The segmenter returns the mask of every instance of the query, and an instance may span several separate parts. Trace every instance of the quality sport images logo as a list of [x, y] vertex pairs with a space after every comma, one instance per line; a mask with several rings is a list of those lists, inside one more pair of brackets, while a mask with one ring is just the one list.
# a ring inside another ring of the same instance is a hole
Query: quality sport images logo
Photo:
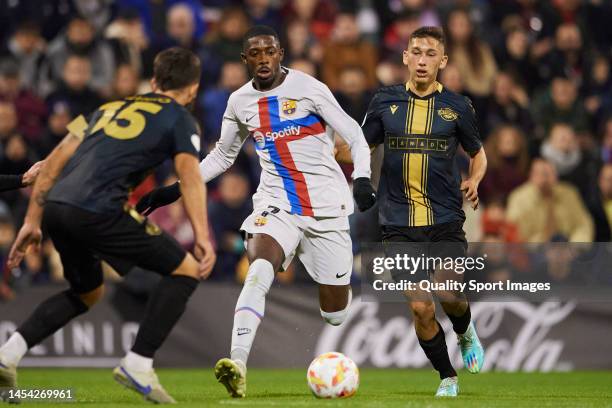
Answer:
[[273, 143], [277, 139], [289, 136], [296, 136], [300, 135], [303, 126], [297, 125], [291, 125], [277, 131], [273, 131], [269, 130], [264, 133], [260, 130], [256, 130], [252, 132], [252, 136], [254, 139], [258, 148], [263, 149], [268, 141]]

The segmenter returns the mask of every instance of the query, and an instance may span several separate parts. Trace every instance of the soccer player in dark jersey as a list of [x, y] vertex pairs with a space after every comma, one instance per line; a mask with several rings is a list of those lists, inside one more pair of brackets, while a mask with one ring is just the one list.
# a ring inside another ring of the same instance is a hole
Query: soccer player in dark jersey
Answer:
[[[17, 267], [30, 245], [39, 246], [41, 239], [41, 220], [60, 254], [65, 277], [71, 287], [43, 301], [0, 349], [0, 387], [16, 387], [16, 367], [26, 351], [54, 333], [74, 318], [88, 311], [101, 297], [104, 290], [101, 259], [113, 264], [133, 264], [164, 276], [151, 296], [133, 346], [112, 374], [119, 383], [143, 395], [147, 400], [158, 403], [175, 402], [161, 386], [152, 366], [153, 357], [185, 310], [186, 303], [198, 285], [199, 279], [207, 277], [215, 261], [215, 254], [209, 239], [204, 185], [200, 175], [197, 143], [199, 139], [193, 118], [185, 107], [196, 97], [200, 75], [200, 62], [196, 55], [186, 49], [170, 48], [158, 54], [154, 62], [153, 92], [104, 104], [92, 113], [88, 122], [81, 116], [68, 125], [69, 133], [47, 158], [37, 179], [24, 222], [9, 255], [8, 267]], [[129, 191], [138, 184], [158, 165], [169, 158], [173, 158], [176, 171], [180, 179], [185, 208], [193, 227], [195, 239], [194, 256], [187, 252], [170, 236], [126, 204]]]
[[[448, 58], [445, 52], [444, 33], [439, 27], [421, 27], [411, 35], [407, 49], [403, 54], [403, 62], [407, 66], [410, 80], [405, 84], [385, 87], [378, 90], [372, 99], [362, 126], [370, 147], [383, 144], [384, 156], [378, 193], [380, 221], [382, 229], [383, 242], [454, 242], [459, 245], [464, 257], [467, 246], [463, 225], [465, 218], [462, 208], [462, 190], [474, 209], [478, 204], [477, 188], [486, 171], [486, 158], [477, 129], [474, 110], [469, 99], [446, 89], [436, 81], [438, 71], [446, 66]], [[456, 396], [458, 391], [457, 374], [450, 362], [443, 331], [436, 319], [433, 299], [430, 294], [423, 293], [408, 298], [420, 345], [436, 370], [440, 373], [441, 383], [436, 396]], [[484, 353], [471, 319], [469, 304], [463, 294], [457, 294], [452, 300], [441, 301], [441, 305], [451, 321], [458, 338], [465, 367], [472, 373], [478, 373], [483, 366]], [[463, 183], [453, 162], [459, 144], [470, 155], [469, 176]]]

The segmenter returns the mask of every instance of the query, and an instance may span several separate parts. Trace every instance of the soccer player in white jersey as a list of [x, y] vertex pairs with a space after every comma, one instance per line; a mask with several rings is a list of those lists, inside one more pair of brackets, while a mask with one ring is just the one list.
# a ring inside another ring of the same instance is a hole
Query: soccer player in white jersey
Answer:
[[[204, 182], [209, 181], [225, 171], [232, 165], [246, 139], [253, 136], [262, 169], [260, 184], [253, 198], [254, 212], [242, 223], [250, 266], [235, 310], [230, 357], [219, 360], [215, 367], [215, 375], [233, 397], [244, 397], [246, 392], [246, 364], [257, 329], [264, 315], [265, 299], [276, 273], [286, 268], [295, 255], [299, 258], [314, 281], [318, 283], [321, 315], [328, 324], [339, 325], [345, 320], [351, 300], [350, 281], [353, 260], [349, 230], [348, 215], [353, 212], [353, 199], [348, 185], [334, 156], [334, 130], [349, 144], [354, 167], [353, 178], [353, 196], [361, 212], [375, 205], [375, 193], [370, 182], [370, 150], [359, 125], [342, 110], [327, 86], [310, 76], [281, 66], [283, 52], [276, 32], [269, 27], [256, 26], [245, 35], [242, 57], [253, 79], [231, 95], [224, 115], [220, 139], [214, 149], [202, 162], [200, 166]], [[137, 208], [149, 212], [180, 197], [179, 188], [175, 185], [155, 190], [143, 198]]]

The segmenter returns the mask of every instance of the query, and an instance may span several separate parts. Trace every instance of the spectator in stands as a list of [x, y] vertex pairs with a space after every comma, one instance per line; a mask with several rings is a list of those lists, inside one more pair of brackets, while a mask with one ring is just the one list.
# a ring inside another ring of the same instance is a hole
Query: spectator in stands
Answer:
[[225, 63], [222, 69], [221, 76], [218, 87], [206, 90], [200, 97], [199, 101], [202, 112], [201, 111], [204, 132], [203, 136], [207, 145], [213, 144], [219, 139], [222, 120], [230, 94], [245, 84], [248, 80], [247, 73], [243, 63], [230, 61]]
[[7, 101], [13, 103], [15, 107], [18, 119], [17, 128], [20, 133], [30, 142], [37, 140], [45, 126], [47, 111], [46, 105], [38, 96], [22, 85], [22, 81], [20, 77], [19, 67], [15, 61], [11, 59], [0, 60], [0, 100]]
[[236, 267], [244, 251], [243, 239], [240, 232], [240, 227], [243, 221], [252, 211], [252, 205], [249, 196], [249, 183], [246, 177], [241, 174], [229, 172], [223, 175], [220, 180], [218, 189], [219, 199], [209, 203], [209, 215], [211, 224], [217, 244], [217, 262], [211, 278], [221, 280], [234, 280]]
[[140, 81], [137, 71], [130, 65], [125, 64], [119, 66], [116, 70], [112, 88], [112, 94], [111, 99], [115, 100], [120, 99], [137, 94]]
[[138, 13], [139, 17], [143, 24], [145, 32], [150, 40], [154, 42], [162, 37], [166, 35], [166, 21], [164, 17], [168, 14], [168, 9], [178, 3], [180, 3], [190, 7], [195, 23], [195, 37], [200, 38], [206, 33], [207, 27], [204, 17], [203, 5], [213, 5], [213, 0], [207, 0], [203, 2], [200, 0], [173, 0], [153, 1], [131, 0], [114, 0], [119, 9], [131, 9]]
[[0, 143], [4, 144], [9, 138], [17, 132], [17, 122], [18, 124], [17, 114], [15, 106], [12, 102], [4, 102], [0, 101]]
[[553, 241], [590, 242], [594, 239], [594, 230], [593, 221], [577, 191], [572, 185], [558, 180], [555, 168], [552, 164], [542, 159], [537, 159], [532, 162], [529, 180], [511, 193], [508, 200], [507, 213], [509, 221], [516, 223], [523, 241], [540, 243]]
[[323, 47], [309, 31], [307, 23], [299, 20], [295, 20], [286, 27], [286, 36], [287, 42], [285, 50], [285, 61], [290, 62], [300, 59], [307, 60], [317, 64], [323, 59]]
[[539, 74], [542, 79], [548, 81], [557, 76], [564, 76], [578, 83], [582, 81], [585, 70], [588, 65], [583, 47], [582, 35], [577, 25], [574, 23], [567, 22], [558, 26], [555, 33], [554, 48], [538, 62]]
[[142, 21], [137, 11], [132, 9], [121, 9], [116, 18], [105, 30], [105, 37], [113, 47], [116, 62], [118, 66], [126, 64], [132, 66], [135, 71], [144, 77], [148, 78], [152, 76], [152, 68], [155, 51], [151, 46]]
[[317, 77], [317, 69], [314, 63], [307, 59], [294, 59], [288, 66], [289, 68], [297, 70], [305, 73], [314, 77]]
[[4, 144], [3, 153], [0, 159], [0, 174], [24, 174], [33, 165], [36, 160], [32, 153], [29, 149], [22, 136], [17, 133], [14, 133], [8, 138]]
[[590, 129], [589, 117], [580, 99], [578, 99], [576, 84], [564, 77], [556, 77], [552, 82], [549, 88], [534, 99], [532, 106], [533, 117], [536, 124], [536, 134], [540, 139], [549, 134], [554, 123], [563, 122], [570, 124], [578, 133], [588, 133]]
[[515, 78], [524, 89], [530, 90], [536, 86], [538, 82], [537, 67], [532, 61], [530, 54], [530, 43], [527, 31], [521, 27], [511, 30], [505, 38], [504, 45], [497, 55], [497, 62], [501, 69], [505, 70]]
[[584, 201], [595, 195], [593, 179], [594, 181], [597, 176], [598, 161], [585, 150], [580, 147], [576, 134], [570, 125], [563, 123], [557, 123], [552, 126], [548, 139], [541, 145], [541, 156], [552, 164], [555, 168], [560, 180], [570, 183], [580, 191]]
[[273, 7], [271, 0], [245, 0], [246, 6], [246, 10], [251, 20], [254, 25], [265, 25], [273, 27], [278, 32], [280, 32], [282, 27], [282, 23], [279, 10], [275, 7]]
[[594, 59], [594, 62], [588, 75], [586, 75], [582, 91], [585, 97], [585, 101], [584, 105], [588, 113], [594, 118], [595, 128], [601, 125], [606, 114], [612, 114], [612, 77], [610, 73], [611, 66], [610, 59], [599, 53]]
[[386, 29], [383, 35], [383, 42], [385, 57], [391, 57], [395, 55], [401, 55], [404, 50], [406, 50], [409, 40], [410, 35], [418, 28], [421, 26], [419, 14], [409, 10], [406, 10], [394, 16], [394, 21]]
[[330, 0], [288, 0], [285, 4], [282, 10], [285, 20], [291, 22], [295, 20], [301, 21], [307, 24], [309, 32], [312, 32], [318, 41], [325, 41], [331, 33], [337, 11], [334, 2]]
[[361, 67], [357, 66], [347, 66], [340, 72], [337, 91], [335, 93], [336, 98], [343, 110], [359, 123], [363, 121], [370, 101], [372, 97], [371, 87], [368, 86], [367, 76]]
[[36, 143], [35, 148], [39, 159], [45, 158], [65, 136], [67, 132], [66, 127], [73, 118], [69, 105], [63, 101], [58, 101], [49, 106], [49, 116], [45, 130], [42, 134], [39, 141]]
[[68, 56], [63, 67], [63, 71], [62, 80], [59, 84], [57, 90], [50, 94], [47, 98], [47, 105], [50, 106], [59, 101], [63, 101], [68, 103], [71, 111], [76, 117], [80, 114], [88, 115], [89, 113], [102, 104], [102, 99], [90, 88], [92, 67], [92, 63], [87, 57], [75, 54]]
[[333, 91], [337, 90], [339, 86], [339, 77], [344, 68], [351, 66], [360, 67], [365, 75], [366, 83], [366, 88], [372, 88], [376, 86], [376, 76], [377, 52], [375, 47], [368, 42], [361, 39], [360, 34], [355, 15], [347, 13], [337, 15], [331, 39], [324, 47], [324, 54], [322, 64], [322, 81]]
[[79, 55], [88, 59], [91, 63], [90, 86], [95, 90], [104, 94], [109, 94], [115, 68], [115, 59], [110, 45], [104, 39], [97, 39], [92, 25], [86, 20], [76, 16], [70, 22], [64, 34], [60, 35], [50, 43], [47, 52], [46, 62], [48, 63], [47, 72], [43, 72], [45, 79], [51, 82], [46, 93], [57, 87], [63, 76], [65, 64], [71, 55]]
[[38, 92], [39, 71], [44, 58], [45, 46], [44, 40], [40, 34], [40, 28], [33, 22], [27, 21], [18, 25], [12, 36], [5, 45], [6, 48], [1, 51], [2, 57], [11, 57], [17, 62], [19, 71], [23, 86], [34, 92]]
[[47, 97], [46, 101], [48, 107], [58, 101], [66, 102], [70, 106], [70, 110], [74, 116], [83, 115], [87, 115], [92, 111], [102, 104], [103, 100], [99, 95], [90, 88], [91, 78], [91, 61], [86, 57], [74, 54], [69, 56], [64, 65], [62, 79], [57, 89]]
[[483, 123], [480, 129], [485, 135], [491, 132], [497, 127], [506, 123], [512, 123], [520, 128], [524, 134], [531, 134], [533, 131], [533, 123], [528, 109], [529, 103], [529, 99], [525, 90], [516, 84], [513, 77], [508, 73], [501, 71], [496, 75], [492, 94], [488, 99], [487, 108], [483, 115]]
[[242, 51], [242, 39], [244, 35], [250, 27], [250, 23], [246, 14], [241, 8], [235, 7], [229, 7], [223, 10], [219, 23], [215, 30], [208, 35], [205, 41], [205, 45], [199, 55], [202, 61], [203, 72], [202, 77], [204, 88], [217, 84], [220, 77], [223, 64], [228, 61], [232, 61], [239, 62]]
[[417, 19], [418, 26], [440, 26], [441, 24], [436, 8], [437, 3], [425, 0], [378, 0], [373, 5], [377, 11], [382, 27], [390, 27], [397, 16], [408, 13], [413, 14]]
[[199, 38], [195, 37], [195, 17], [191, 8], [186, 4], [182, 3], [178, 3], [171, 6], [168, 10], [166, 16], [166, 30], [167, 36], [158, 48], [162, 49], [174, 46], [178, 46], [189, 49], [196, 52], [200, 45]]
[[512, 190], [516, 188], [526, 181], [529, 165], [529, 156], [526, 138], [519, 128], [513, 125], [505, 124], [497, 128], [486, 141], [485, 148], [487, 155], [488, 166], [486, 175], [480, 184], [479, 193], [481, 199], [486, 207], [489, 202], [498, 201], [505, 201]]
[[480, 98], [485, 97], [491, 93], [494, 79], [497, 71], [497, 67], [490, 47], [476, 36], [473, 25], [467, 12], [462, 9], [455, 9], [450, 14], [447, 20], [448, 52], [450, 60], [457, 66], [461, 73], [466, 89], [476, 98]]
[[464, 95], [468, 95], [464, 87], [464, 84], [459, 69], [454, 65], [449, 63], [444, 69], [440, 71], [439, 81], [450, 91]]
[[378, 82], [383, 86], [387, 86], [399, 84], [407, 82], [407, 71], [405, 67], [400, 60], [398, 60], [395, 58], [391, 58], [386, 60], [381, 61], [377, 66], [376, 70], [376, 74]]
[[[368, 89], [366, 76], [361, 67], [355, 66], [353, 67], [349, 66], [344, 68], [340, 75], [338, 89], [334, 94], [338, 102], [344, 111], [348, 113], [353, 119], [359, 123], [363, 123], [367, 109], [372, 97], [372, 92]], [[353, 164], [339, 164], [348, 182], [352, 182], [351, 175], [353, 171]]]
[[612, 240], [612, 163], [608, 163], [601, 168], [598, 179], [598, 191], [587, 203], [595, 224], [595, 241], [600, 242], [608, 242]]
[[508, 220], [506, 213], [506, 209], [502, 200], [494, 200], [487, 203], [482, 215], [482, 233], [483, 241], [487, 241], [493, 237], [500, 239], [500, 242], [514, 243], [522, 241], [521, 240], [518, 228], [516, 224]]
[[612, 116], [606, 120], [602, 126], [601, 139], [601, 148], [600, 157], [603, 163], [612, 163]]

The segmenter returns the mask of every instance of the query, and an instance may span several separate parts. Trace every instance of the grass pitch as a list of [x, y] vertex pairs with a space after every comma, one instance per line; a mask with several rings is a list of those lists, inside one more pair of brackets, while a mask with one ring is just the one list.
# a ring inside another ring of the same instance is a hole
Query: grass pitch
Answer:
[[[374, 408], [401, 407], [527, 407], [531, 408], [548, 407], [612, 407], [612, 372], [536, 373], [486, 373], [472, 375], [464, 371], [460, 372], [460, 396], [453, 400], [433, 398], [439, 382], [435, 372], [428, 370], [361, 369], [361, 387], [354, 397], [343, 400], [317, 400], [311, 394], [306, 383], [305, 370], [249, 370], [247, 397], [239, 400], [229, 398], [223, 386], [216, 382], [212, 368], [195, 370], [163, 369], [157, 370], [161, 383], [177, 400], [181, 407], [360, 407]], [[147, 406], [140, 396], [119, 386], [113, 381], [110, 369], [20, 369], [19, 374], [20, 388], [44, 388], [49, 389], [72, 388], [77, 403], [60, 403], [23, 401], [22, 405], [106, 407], [126, 407]]]

